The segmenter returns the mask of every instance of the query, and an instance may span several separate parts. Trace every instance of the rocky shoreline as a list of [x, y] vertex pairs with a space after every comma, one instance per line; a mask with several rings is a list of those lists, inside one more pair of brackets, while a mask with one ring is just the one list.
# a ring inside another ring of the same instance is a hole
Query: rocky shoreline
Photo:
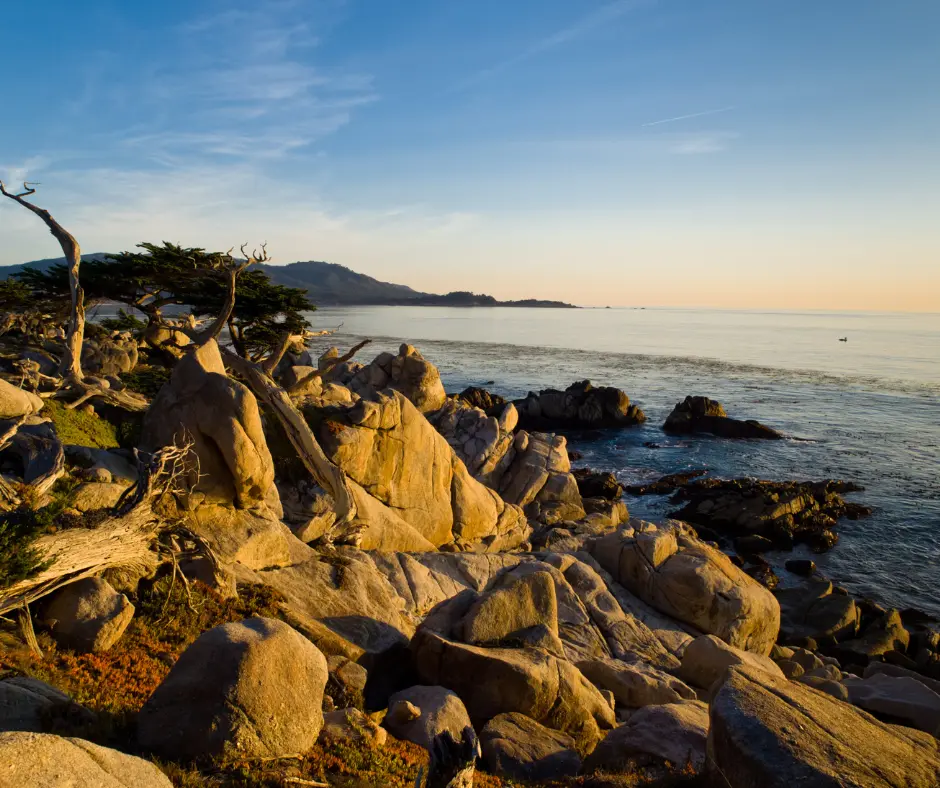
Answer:
[[[936, 787], [940, 782], [940, 632], [930, 616], [855, 598], [817, 573], [811, 562], [793, 563], [803, 582], [782, 589], [762, 554], [804, 543], [817, 552], [837, 548], [839, 521], [869, 514], [844, 496], [861, 489], [849, 482], [726, 480], [684, 472], [626, 492], [672, 496], [672, 518], [656, 524], [632, 518], [613, 474], [573, 468], [564, 431], [629, 429], [647, 418], [624, 392], [584, 381], [508, 402], [480, 388], [448, 396], [435, 366], [409, 344], [362, 365], [334, 349], [317, 359], [296, 343], [260, 379], [212, 337], [160, 362], [159, 384], [124, 447], [86, 444], [105, 425], [116, 435], [131, 421], [104, 402], [66, 411], [44, 392], [39, 361], [9, 345], [0, 390], [1, 447], [5, 535], [32, 512], [29, 538], [8, 548], [34, 564], [0, 578], [0, 611], [24, 610], [0, 647], [0, 786], [69, 774], [77, 785], [425, 785], [430, 788], [508, 785], [627, 785], [644, 778], [667, 785]], [[87, 372], [118, 390], [157, 362], [156, 343], [119, 333], [99, 337], [83, 357]], [[721, 439], [779, 439], [780, 433], [754, 421], [735, 421], [713, 400], [692, 396], [679, 403], [664, 425], [665, 432], [707, 432]], [[54, 574], [63, 538], [84, 545], [98, 535], [120, 543], [129, 555], [77, 566], [64, 578]], [[182, 450], [160, 495], [146, 498], [146, 519], [127, 525], [162, 452]], [[424, 753], [417, 761], [390, 755], [409, 743]], [[376, 770], [348, 777], [363, 757]], [[193, 622], [185, 632], [166, 629], [170, 620]], [[23, 493], [54, 474], [36, 498]]]

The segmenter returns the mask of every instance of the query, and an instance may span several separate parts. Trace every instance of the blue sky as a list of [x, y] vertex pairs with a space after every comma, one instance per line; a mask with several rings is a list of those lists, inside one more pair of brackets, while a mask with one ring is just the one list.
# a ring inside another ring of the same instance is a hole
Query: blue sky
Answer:
[[[381, 278], [429, 290], [472, 289], [506, 297], [560, 297], [586, 304], [939, 310], [940, 291], [940, 4], [934, 0], [489, 0], [165, 0], [161, 3], [49, 0], [41, 3], [4, 3], [0, 15], [6, 57], [1, 71], [0, 178], [41, 182], [39, 200], [76, 234], [86, 251], [119, 250], [150, 239], [221, 249], [266, 240], [277, 262], [324, 258]], [[0, 265], [57, 255], [56, 244], [32, 216], [11, 203], [0, 205]]]

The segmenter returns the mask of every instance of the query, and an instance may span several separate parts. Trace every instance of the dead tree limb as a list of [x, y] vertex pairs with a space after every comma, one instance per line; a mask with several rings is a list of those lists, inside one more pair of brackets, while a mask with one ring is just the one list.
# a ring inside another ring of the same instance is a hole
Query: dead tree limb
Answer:
[[301, 337], [286, 330], [280, 337], [278, 344], [268, 357], [261, 362], [261, 369], [267, 376], [273, 376], [275, 370], [280, 363], [292, 343], [301, 338]]
[[59, 243], [68, 265], [71, 299], [71, 312], [65, 345], [65, 351], [60, 363], [59, 374], [68, 384], [82, 381], [81, 357], [85, 323], [84, 294], [79, 281], [79, 270], [81, 259], [81, 250], [78, 241], [56, 221], [48, 210], [43, 209], [24, 199], [37, 191], [24, 182], [22, 193], [8, 192], [4, 184], [0, 180], [0, 194], [13, 200], [39, 216]]
[[302, 462], [315, 481], [332, 495], [336, 509], [337, 519], [332, 531], [342, 541], [355, 541], [357, 529], [344, 528], [354, 520], [357, 514], [355, 499], [344, 472], [327, 457], [300, 411], [294, 406], [287, 392], [262, 372], [259, 367], [226, 348], [221, 348], [224, 360], [237, 374], [243, 378], [256, 396], [272, 409]]
[[287, 389], [288, 395], [296, 393], [301, 390], [314, 379], [321, 377], [339, 364], [351, 360], [359, 350], [371, 343], [371, 339], [365, 339], [341, 356], [327, 361], [322, 368], [314, 370], [295, 383]]
[[167, 492], [167, 486], [175, 483], [182, 458], [189, 452], [189, 445], [167, 447], [141, 461], [140, 477], [136, 485], [129, 490], [106, 519], [92, 528], [70, 528], [38, 538], [32, 545], [40, 554], [47, 567], [33, 576], [0, 590], [0, 614], [26, 605], [72, 582], [99, 574], [106, 569], [118, 567], [152, 566], [151, 543], [164, 523], [154, 514], [152, 504], [154, 497]]

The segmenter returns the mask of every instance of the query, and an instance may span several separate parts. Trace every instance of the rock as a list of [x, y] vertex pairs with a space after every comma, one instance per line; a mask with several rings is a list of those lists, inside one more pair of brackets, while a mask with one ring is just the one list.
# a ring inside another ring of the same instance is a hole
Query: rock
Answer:
[[796, 588], [776, 590], [775, 595], [781, 607], [781, 637], [789, 642], [802, 638], [811, 638], [818, 642], [831, 643], [855, 636], [858, 632], [860, 613], [854, 600], [850, 597], [833, 593], [832, 583], [822, 578], [812, 577]]
[[572, 384], [564, 391], [549, 389], [543, 390], [538, 394], [531, 392], [525, 399], [514, 402], [519, 412], [520, 425], [527, 429], [554, 429], [560, 427], [581, 427], [588, 428], [632, 426], [646, 421], [646, 416], [636, 405], [632, 405], [624, 392], [612, 387], [594, 387], [588, 380]]
[[891, 651], [906, 651], [911, 637], [904, 627], [897, 609], [886, 612], [867, 627], [861, 637], [840, 642], [834, 650], [841, 661], [855, 663], [863, 666]]
[[[57, 475], [64, 462], [64, 447], [58, 439], [53, 423], [40, 416], [25, 416], [26, 422], [22, 423], [8, 441], [3, 453], [5, 462], [13, 461], [17, 476], [12, 479], [27, 484], [33, 484], [50, 475]], [[0, 430], [7, 431], [14, 425], [11, 421], [0, 422]], [[18, 473], [22, 467], [22, 475]]]
[[397, 391], [384, 391], [346, 406], [332, 406], [327, 412], [308, 406], [304, 411], [309, 421], [320, 420], [317, 432], [325, 452], [349, 476], [359, 510], [358, 521], [365, 527], [361, 545], [364, 549], [425, 551], [451, 543], [466, 549], [475, 544], [490, 550], [510, 549], [524, 542], [531, 530], [521, 510], [505, 502], [497, 493], [476, 481], [449, 445], [407, 398]]
[[127, 488], [126, 484], [116, 483], [89, 482], [79, 486], [75, 491], [71, 506], [83, 513], [104, 509], [111, 509], [116, 505]]
[[704, 689], [712, 688], [715, 682], [725, 677], [728, 669], [732, 667], [745, 666], [753, 670], [763, 671], [780, 678], [784, 677], [781, 668], [768, 657], [736, 649], [711, 635], [703, 635], [692, 641], [686, 649], [682, 659], [679, 675], [684, 681]]
[[668, 433], [684, 434], [699, 433], [709, 433], [720, 437], [752, 439], [768, 439], [775, 440], [783, 438], [782, 434], [754, 420], [741, 421], [736, 419], [729, 418], [721, 404], [706, 397], [696, 396], [687, 396], [683, 402], [677, 404], [664, 423], [663, 430]]
[[383, 389], [390, 389], [400, 392], [422, 413], [434, 412], [444, 405], [447, 397], [437, 369], [411, 345], [401, 344], [397, 356], [383, 352], [369, 364], [361, 367], [337, 367], [328, 374], [329, 378], [344, 385], [360, 396], [370, 398]]
[[884, 674], [890, 676], [911, 678], [920, 682], [934, 692], [940, 695], [940, 681], [923, 675], [914, 671], [903, 667], [882, 662], [872, 662], [864, 669], [864, 678], [869, 678], [876, 674]]
[[630, 768], [630, 759], [639, 756], [650, 756], [665, 760], [680, 768], [689, 763], [697, 772], [704, 766], [706, 755], [706, 746], [709, 730], [709, 714], [707, 704], [694, 700], [684, 700], [676, 703], [646, 706], [634, 713], [625, 724], [611, 731], [586, 760], [584, 765], [586, 773], [600, 770], [613, 772], [622, 771]]
[[264, 436], [259, 408], [254, 395], [243, 385], [227, 376], [217, 343], [211, 340], [188, 353], [176, 366], [168, 383], [163, 386], [154, 399], [144, 419], [141, 443], [146, 450], [154, 450], [173, 443], [184, 435], [193, 441], [192, 454], [184, 481], [188, 486], [191, 509], [208, 504], [241, 510], [264, 507], [277, 519], [281, 516], [281, 508], [274, 480], [274, 464]]
[[845, 703], [849, 703], [849, 694], [846, 687], [842, 683], [826, 678], [818, 676], [803, 675], [796, 680], [801, 683], [825, 693]]
[[685, 504], [671, 515], [684, 521], [708, 528], [720, 534], [739, 535], [759, 535], [770, 539], [777, 549], [791, 549], [795, 543], [805, 543], [815, 550], [834, 544], [838, 536], [831, 531], [839, 519], [845, 517], [856, 519], [872, 512], [868, 507], [845, 501], [842, 494], [863, 489], [853, 484], [831, 480], [815, 482], [775, 482], [749, 478], [726, 480], [707, 478], [692, 482], [679, 489], [674, 500]]
[[586, 468], [573, 470], [573, 474], [577, 482], [578, 489], [582, 497], [593, 498], [601, 498], [613, 500], [619, 499], [623, 493], [623, 487], [617, 480], [613, 473], [596, 471]]
[[108, 450], [81, 446], [67, 445], [63, 448], [69, 461], [89, 471], [104, 470], [111, 476], [108, 481], [122, 484], [126, 487], [137, 482], [139, 477], [139, 473], [135, 464], [130, 461], [121, 450]]
[[764, 537], [756, 535], [749, 535], [736, 538], [734, 543], [735, 549], [739, 554], [748, 555], [757, 555], [773, 550], [773, 543], [768, 539]]
[[48, 684], [35, 678], [23, 677], [12, 677], [0, 681], [0, 732], [13, 731], [43, 732], [46, 722], [52, 716], [61, 716], [65, 712], [69, 717], [91, 723], [95, 718], [91, 712], [73, 702], [69, 696]]
[[567, 733], [578, 743], [579, 752], [589, 752], [601, 736], [600, 729], [611, 727], [615, 722], [614, 714], [601, 694], [573, 665], [538, 648], [484, 648], [463, 644], [444, 638], [428, 626], [428, 620], [418, 630], [410, 645], [419, 675], [425, 683], [444, 686], [454, 691], [465, 704], [472, 720], [489, 720], [501, 713], [519, 712], [550, 728]]
[[591, 555], [622, 585], [662, 613], [691, 625], [704, 632], [716, 635], [735, 647], [767, 655], [776, 640], [780, 623], [779, 606], [772, 594], [739, 569], [722, 553], [699, 540], [680, 524], [672, 524], [659, 528], [632, 520], [629, 527], [597, 539], [590, 546]]
[[399, 692], [390, 697], [384, 725], [396, 738], [410, 741], [430, 751], [434, 741], [447, 730], [456, 740], [467, 726], [472, 726], [465, 705], [455, 693], [441, 686], [423, 686], [419, 685]]
[[708, 741], [709, 769], [722, 784], [731, 788], [791, 788], [795, 786], [851, 786], [861, 788], [932, 788], [940, 783], [940, 758], [937, 741], [924, 733], [879, 722], [865, 712], [809, 688], [763, 672], [733, 670], [711, 704], [711, 724]]
[[5, 380], [0, 379], [0, 419], [17, 419], [38, 413], [42, 409], [44, 402], [40, 397], [32, 393], [18, 388]]
[[117, 376], [132, 371], [138, 363], [138, 347], [137, 342], [128, 332], [99, 340], [85, 339], [82, 346], [81, 362], [83, 371], [87, 374], [102, 376]]
[[848, 692], [849, 701], [871, 713], [898, 724], [913, 727], [931, 734], [940, 730], [940, 695], [915, 678], [904, 676], [894, 676], [876, 672], [865, 678], [845, 678], [843, 682]]
[[804, 668], [801, 664], [790, 659], [783, 659], [776, 662], [777, 665], [780, 669], [785, 677], [790, 680], [795, 680], [800, 678], [806, 672]]
[[464, 463], [473, 477], [490, 487], [496, 488], [500, 478], [513, 458], [512, 450], [514, 438], [510, 431], [503, 428], [496, 416], [487, 416], [482, 410], [472, 407], [461, 399], [448, 399], [440, 409], [427, 415], [430, 421]]
[[364, 667], [342, 655], [333, 655], [327, 659], [329, 676], [326, 688], [327, 693], [341, 709], [349, 707], [363, 708], [366, 687], [368, 679], [368, 671]]
[[636, 708], [652, 705], [660, 705], [698, 699], [695, 691], [678, 679], [643, 662], [627, 663], [619, 660], [597, 659], [577, 663], [578, 668], [598, 689], [611, 691], [618, 704], [629, 708]]
[[0, 733], [0, 788], [110, 788], [172, 788], [170, 780], [153, 763], [77, 738], [68, 738], [47, 734], [17, 731]]
[[[687, 485], [694, 479], [707, 474], [707, 470], [695, 470], [665, 475], [649, 483], [627, 486], [625, 489], [628, 494], [640, 496], [645, 495], [664, 495], [672, 493], [679, 488]], [[653, 444], [651, 448], [657, 448]]]
[[87, 578], [67, 585], [53, 594], [44, 612], [43, 619], [60, 645], [82, 652], [99, 652], [108, 650], [122, 635], [132, 619], [135, 609], [126, 596], [115, 591], [110, 584], [99, 578]]
[[184, 577], [192, 581], [198, 581], [214, 591], [225, 599], [233, 599], [237, 597], [237, 587], [235, 575], [231, 568], [223, 564], [215, 564], [208, 558], [204, 556], [197, 556], [179, 561], [179, 568]]
[[569, 735], [547, 728], [522, 714], [509, 713], [499, 715], [490, 720], [482, 730], [480, 736], [483, 760], [489, 773], [521, 780], [554, 780], [577, 775], [581, 767], [581, 759], [575, 749], [575, 742]]
[[[290, 389], [306, 378], [316, 370], [313, 366], [290, 366], [284, 372], [281, 377], [281, 382], [285, 389]], [[321, 395], [323, 390], [323, 383], [321, 377], [314, 377], [307, 381], [302, 388], [291, 392], [291, 396], [295, 398], [303, 398], [309, 396], [317, 397]]]
[[189, 646], [145, 704], [138, 717], [138, 739], [142, 747], [167, 757], [186, 759], [208, 756], [274, 757], [303, 752], [314, 746], [323, 723], [322, 704], [327, 677], [327, 660], [313, 644], [281, 620], [254, 618], [211, 628]]
[[323, 714], [324, 723], [320, 733], [320, 740], [340, 741], [355, 745], [376, 748], [384, 747], [387, 740], [387, 732], [360, 710], [355, 708], [346, 708]]
[[794, 648], [791, 659], [795, 661], [801, 665], [807, 673], [817, 669], [822, 668], [824, 664], [821, 659], [812, 652], [804, 648]]
[[487, 415], [492, 416], [498, 415], [505, 407], [507, 403], [503, 397], [494, 394], [482, 388], [472, 386], [463, 390], [457, 397], [473, 407], [484, 411]]
[[785, 562], [785, 569], [790, 572], [805, 577], [811, 577], [816, 571], [816, 566], [815, 562], [809, 559], [792, 559]]
[[477, 645], [495, 644], [523, 630], [543, 624], [553, 635], [558, 636], [558, 610], [553, 576], [546, 572], [535, 572], [516, 581], [506, 588], [499, 588], [481, 596], [473, 605], [462, 620], [464, 642]]

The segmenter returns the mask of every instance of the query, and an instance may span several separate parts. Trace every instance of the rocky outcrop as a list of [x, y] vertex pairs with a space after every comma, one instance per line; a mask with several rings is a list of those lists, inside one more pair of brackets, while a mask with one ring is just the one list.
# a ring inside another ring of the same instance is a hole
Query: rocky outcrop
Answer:
[[639, 521], [632, 521], [614, 533], [599, 538], [590, 545], [591, 555], [623, 586], [662, 613], [691, 625], [703, 632], [715, 635], [734, 647], [764, 655], [768, 654], [778, 635], [780, 623], [780, 608], [772, 594], [735, 566], [726, 555], [699, 540], [682, 523], [673, 523], [659, 528]]
[[387, 550], [424, 550], [448, 544], [464, 547], [481, 545], [490, 550], [510, 549], [524, 542], [530, 530], [521, 509], [505, 502], [497, 493], [476, 481], [442, 436], [402, 393], [386, 390], [346, 406], [319, 409], [308, 406], [304, 413], [315, 426], [321, 444], [328, 455], [362, 491], [356, 498], [366, 527], [362, 547]]
[[492, 393], [483, 388], [470, 386], [466, 388], [457, 395], [460, 400], [462, 400], [472, 407], [483, 410], [488, 415], [497, 415], [504, 410], [507, 403], [503, 397]]
[[522, 714], [510, 713], [496, 716], [485, 725], [480, 734], [480, 741], [484, 763], [489, 773], [521, 780], [554, 780], [577, 775], [581, 767], [581, 759], [575, 749], [575, 742], [569, 735], [547, 728]]
[[709, 726], [708, 706], [692, 699], [668, 704], [647, 706], [634, 713], [625, 724], [609, 732], [585, 762], [585, 771], [617, 772], [629, 769], [633, 760], [653, 758], [665, 760], [680, 768], [689, 764], [697, 771], [704, 767]]
[[858, 635], [861, 613], [852, 597], [842, 594], [834, 594], [832, 582], [820, 577], [813, 577], [792, 588], [775, 590], [775, 594], [781, 609], [781, 641], [790, 642], [812, 637], [818, 644], [829, 644], [853, 638]]
[[465, 464], [472, 476], [488, 486], [495, 488], [512, 457], [507, 457], [513, 446], [514, 438], [512, 431], [518, 418], [513, 405], [506, 406], [499, 416], [491, 416], [459, 399], [448, 399], [441, 408], [427, 417]]
[[870, 622], [860, 637], [840, 642], [833, 649], [844, 662], [865, 666], [870, 662], [881, 658], [889, 652], [904, 652], [909, 645], [910, 637], [897, 610], [890, 610], [885, 612], [874, 621]]
[[721, 404], [706, 397], [696, 396], [687, 396], [685, 400], [677, 404], [664, 423], [663, 430], [668, 433], [680, 434], [707, 433], [721, 437], [730, 438], [779, 440], [784, 437], [781, 433], [754, 420], [740, 420], [729, 418]]
[[44, 623], [49, 627], [55, 640], [62, 646], [82, 652], [99, 652], [108, 650], [121, 636], [133, 618], [135, 609], [126, 596], [118, 593], [108, 582], [99, 578], [87, 578], [67, 585], [52, 595], [43, 615]]
[[[447, 397], [437, 369], [411, 345], [401, 344], [398, 355], [386, 352], [379, 355], [369, 364], [365, 366], [349, 363], [335, 367], [324, 377], [328, 380], [342, 384], [358, 395], [368, 397], [387, 388], [400, 392], [423, 414], [438, 410], [444, 403]], [[326, 358], [335, 357], [338, 353], [335, 348], [327, 352]]]
[[42, 408], [44, 404], [43, 400], [38, 396], [19, 388], [0, 378], [0, 419], [16, 419], [38, 413]]
[[696, 481], [679, 489], [676, 500], [684, 503], [683, 508], [673, 513], [674, 517], [730, 536], [759, 535], [768, 538], [776, 549], [791, 549], [795, 543], [804, 543], [817, 552], [824, 552], [834, 546], [838, 539], [834, 529], [839, 518], [856, 519], [871, 513], [868, 507], [843, 500], [843, 494], [864, 489], [850, 483], [837, 481], [803, 482], [775, 482], [750, 479], [721, 480], [708, 478]]
[[637, 406], [631, 404], [629, 398], [624, 392], [612, 387], [594, 387], [588, 380], [572, 384], [566, 390], [546, 389], [538, 393], [530, 392], [525, 399], [514, 401], [520, 415], [520, 426], [526, 429], [555, 429], [563, 427], [577, 427], [588, 428], [632, 426], [644, 422], [647, 418]]
[[96, 340], [86, 338], [82, 345], [82, 368], [85, 373], [105, 377], [112, 376], [116, 377], [133, 370], [138, 362], [138, 343], [134, 337], [125, 332]]
[[581, 495], [586, 498], [602, 498], [612, 500], [618, 499], [622, 496], [624, 488], [617, 480], [613, 473], [594, 471], [587, 468], [574, 469], [573, 474], [577, 483], [578, 489]]
[[172, 788], [171, 782], [154, 764], [139, 758], [80, 739], [38, 733], [17, 731], [0, 733], [0, 788], [57, 788], [64, 786], [79, 788]]
[[141, 439], [144, 449], [152, 450], [188, 439], [193, 443], [187, 481], [191, 490], [187, 504], [191, 510], [211, 504], [227, 508], [248, 509], [265, 507], [279, 518], [281, 510], [274, 478], [274, 466], [264, 435], [260, 413], [255, 397], [244, 385], [228, 377], [216, 342], [212, 340], [192, 350], [177, 364], [169, 382], [160, 389], [145, 417]]
[[190, 759], [206, 756], [277, 757], [306, 751], [316, 743], [323, 721], [321, 706], [327, 678], [327, 662], [321, 652], [308, 640], [282, 621], [260, 617], [208, 629], [185, 651], [142, 708], [138, 718], [138, 739], [142, 747], [168, 757]]
[[856, 786], [860, 788], [932, 788], [940, 783], [940, 750], [936, 739], [919, 731], [883, 723], [863, 711], [801, 684], [761, 672], [733, 670], [711, 703], [711, 724], [708, 742], [709, 766], [721, 783], [732, 788], [748, 788], [757, 784], [766, 788], [791, 788], [796, 785], [817, 786]]
[[[419, 675], [424, 682], [449, 688], [462, 699], [473, 721], [483, 722], [503, 713], [516, 712], [529, 717], [547, 727], [564, 732], [575, 739], [581, 752], [589, 752], [601, 736], [600, 730], [614, 725], [613, 710], [597, 689], [551, 643], [551, 625], [542, 624], [517, 631], [490, 647], [474, 646], [460, 641], [465, 630], [468, 614], [479, 609], [480, 598], [468, 589], [437, 606], [419, 627], [410, 645]], [[525, 578], [512, 581], [508, 588], [525, 582]], [[539, 587], [547, 593], [547, 587], [538, 579]]]

